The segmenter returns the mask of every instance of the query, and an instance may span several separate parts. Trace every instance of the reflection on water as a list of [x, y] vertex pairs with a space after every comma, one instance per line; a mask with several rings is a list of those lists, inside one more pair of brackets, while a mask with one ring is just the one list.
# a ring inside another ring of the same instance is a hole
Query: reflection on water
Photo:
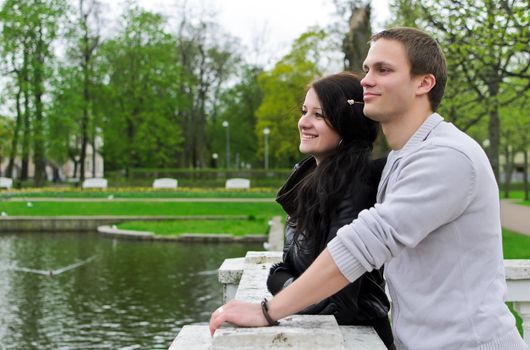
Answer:
[[194, 244], [128, 241], [104, 238], [95, 234], [73, 234], [0, 234], [0, 350], [11, 349], [166, 349], [184, 324], [196, 322], [207, 322], [210, 312], [221, 303], [222, 289], [217, 280], [216, 270], [225, 258], [244, 256], [247, 250], [260, 250], [260, 245], [224, 244]]

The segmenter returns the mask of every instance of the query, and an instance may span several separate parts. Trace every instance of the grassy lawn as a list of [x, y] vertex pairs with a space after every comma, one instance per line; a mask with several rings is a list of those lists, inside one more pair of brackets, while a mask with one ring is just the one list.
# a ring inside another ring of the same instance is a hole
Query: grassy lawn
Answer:
[[20, 197], [57, 198], [107, 198], [110, 194], [116, 198], [274, 198], [276, 193], [277, 189], [273, 188], [253, 188], [246, 190], [227, 190], [223, 188], [193, 188], [163, 189], [155, 189], [146, 187], [142, 188], [136, 187], [134, 188], [129, 187], [125, 188], [109, 188], [105, 190], [97, 189], [87, 189], [85, 190], [73, 188], [49, 188], [16, 190], [8, 192], [0, 190], [0, 198]]
[[150, 216], [173, 215], [251, 215], [257, 217], [270, 217], [283, 214], [281, 207], [276, 202], [250, 203], [239, 203], [229, 202], [219, 203], [197, 202], [109, 202], [32, 202], [32, 206], [29, 208], [26, 202], [0, 202], [0, 212], [4, 212], [11, 216], [64, 216], [87, 215], [135, 215]]
[[[530, 259], [530, 236], [523, 235], [509, 230], [503, 229], [503, 250], [505, 259]], [[514, 315], [516, 319], [516, 323], [520, 334], [523, 334], [522, 327], [522, 323], [521, 319], [517, 313], [513, 309], [513, 303], [509, 302], [507, 304], [509, 308]]]
[[249, 234], [267, 234], [269, 229], [268, 222], [270, 218], [250, 216], [248, 220], [190, 220], [168, 221], [152, 222], [138, 221], [122, 223], [117, 226], [121, 229], [125, 229], [145, 231], [150, 231], [162, 235], [176, 235], [184, 233], [226, 233], [238, 236]]
[[[523, 200], [524, 196], [524, 192], [522, 191], [510, 191], [509, 198], [512, 199], [516, 199], [519, 201], [515, 201], [515, 203], [523, 205], [530, 206], [530, 201], [525, 201]], [[502, 191], [500, 191], [501, 199], [504, 199], [504, 192]]]
[[504, 259], [530, 259], [530, 236], [523, 235], [509, 230], [503, 229], [503, 243]]

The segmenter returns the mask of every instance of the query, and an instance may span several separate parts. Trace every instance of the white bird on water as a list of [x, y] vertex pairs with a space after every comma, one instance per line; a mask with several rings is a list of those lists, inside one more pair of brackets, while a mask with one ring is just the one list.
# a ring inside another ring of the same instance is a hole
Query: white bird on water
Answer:
[[31, 273], [48, 276], [54, 276], [81, 266], [90, 262], [96, 258], [95, 254], [89, 258], [79, 262], [58, 269], [52, 270], [44, 270], [34, 269], [23, 267], [13, 266], [9, 266], [2, 270], [9, 270], [25, 272]]

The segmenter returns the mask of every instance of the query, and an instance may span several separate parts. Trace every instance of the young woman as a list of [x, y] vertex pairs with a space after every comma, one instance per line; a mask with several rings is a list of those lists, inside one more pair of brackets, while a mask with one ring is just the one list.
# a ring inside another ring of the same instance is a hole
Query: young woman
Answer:
[[[308, 89], [298, 124], [300, 135], [300, 152], [311, 155], [295, 166], [294, 171], [279, 192], [276, 199], [288, 215], [286, 223], [283, 262], [272, 266], [267, 283], [269, 291], [274, 295], [290, 284], [308, 268], [342, 226], [351, 223], [363, 209], [373, 206], [381, 173], [386, 159], [371, 161], [371, 149], [377, 134], [377, 124], [363, 115], [363, 91], [359, 79], [353, 74], [345, 72], [328, 76], [313, 82]], [[333, 314], [340, 325], [369, 325], [373, 327], [388, 348], [393, 348], [393, 338], [388, 318], [389, 302], [385, 293], [385, 284], [381, 270], [373, 270], [332, 296], [301, 311], [305, 314]]]

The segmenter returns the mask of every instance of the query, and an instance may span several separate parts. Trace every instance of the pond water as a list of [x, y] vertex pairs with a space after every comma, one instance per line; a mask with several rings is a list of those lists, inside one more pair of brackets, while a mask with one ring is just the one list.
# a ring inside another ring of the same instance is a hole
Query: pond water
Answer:
[[207, 321], [211, 311], [221, 304], [222, 288], [217, 279], [217, 269], [225, 258], [242, 257], [249, 250], [262, 250], [261, 245], [245, 244], [211, 244], [128, 241], [106, 238], [96, 234], [76, 233], [45, 234], [41, 233], [0, 234], [0, 349], [167, 349], [182, 327], [187, 324]]

